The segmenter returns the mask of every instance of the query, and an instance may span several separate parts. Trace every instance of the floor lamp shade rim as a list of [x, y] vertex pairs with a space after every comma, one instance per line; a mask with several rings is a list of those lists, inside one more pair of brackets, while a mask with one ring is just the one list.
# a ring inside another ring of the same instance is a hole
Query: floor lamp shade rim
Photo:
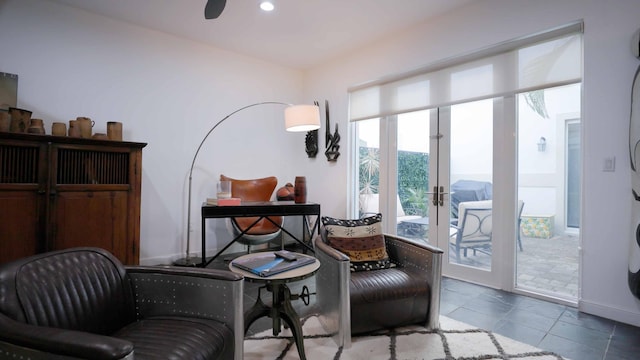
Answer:
[[315, 105], [293, 105], [285, 108], [285, 127], [287, 131], [296, 132], [315, 130], [320, 128], [320, 124], [319, 107]]

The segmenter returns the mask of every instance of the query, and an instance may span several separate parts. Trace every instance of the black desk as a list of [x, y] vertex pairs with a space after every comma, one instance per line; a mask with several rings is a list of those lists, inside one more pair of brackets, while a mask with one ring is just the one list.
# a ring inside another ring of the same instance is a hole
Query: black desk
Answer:
[[[242, 202], [241, 205], [233, 206], [221, 206], [205, 204], [201, 207], [202, 227], [202, 262], [200, 266], [205, 267], [225, 251], [229, 247], [244, 235], [251, 227], [250, 227], [236, 237], [210, 259], [206, 261], [206, 219], [219, 218], [244, 217], [259, 217], [258, 221], [265, 218], [281, 228], [283, 232], [290, 236], [299, 243], [312, 252], [311, 241], [314, 232], [320, 233], [320, 205], [312, 203], [304, 203], [298, 204], [293, 201], [276, 201], [272, 202]], [[269, 219], [268, 216], [303, 216], [303, 231], [302, 238], [297, 237], [285, 229]], [[316, 216], [315, 221], [312, 225], [309, 216]]]

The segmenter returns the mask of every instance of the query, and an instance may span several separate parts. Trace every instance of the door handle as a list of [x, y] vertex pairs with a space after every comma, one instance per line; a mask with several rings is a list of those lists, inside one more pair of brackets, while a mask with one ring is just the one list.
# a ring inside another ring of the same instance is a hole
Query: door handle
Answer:
[[438, 194], [438, 190], [437, 186], [434, 186], [433, 188], [433, 192], [428, 192], [425, 194], [432, 195], [433, 195], [432, 202], [432, 203], [434, 206], [438, 206], [438, 202], [437, 198]]
[[450, 193], [444, 192], [444, 187], [440, 185], [439, 190], [437, 186], [433, 186], [433, 192], [428, 192], [425, 194], [432, 195], [433, 195], [432, 202], [434, 206], [443, 206], [444, 204], [444, 195], [448, 195]]
[[450, 193], [445, 193], [444, 191], [444, 187], [442, 186], [440, 186], [439, 197], [439, 205], [442, 206], [444, 205], [444, 195], [447, 194], [447, 195]]

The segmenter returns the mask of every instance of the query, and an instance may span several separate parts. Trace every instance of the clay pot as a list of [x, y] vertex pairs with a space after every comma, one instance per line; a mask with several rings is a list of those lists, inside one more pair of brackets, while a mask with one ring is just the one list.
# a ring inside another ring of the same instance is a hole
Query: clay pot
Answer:
[[276, 193], [276, 196], [277, 200], [282, 201], [289, 201], [294, 200], [295, 196], [295, 193], [293, 184], [289, 183], [288, 183], [283, 187], [279, 188]]
[[44, 120], [35, 118], [30, 120], [30, 125], [27, 129], [27, 132], [33, 134], [38, 134], [42, 135], [45, 134], [44, 125], [43, 121]]
[[92, 136], [92, 129], [95, 124], [95, 122], [89, 118], [87, 117], [77, 117], [76, 119], [76, 123], [80, 130], [80, 137], [85, 138], [91, 138]]
[[20, 109], [11, 107], [9, 110], [10, 116], [11, 114], [10, 130], [12, 132], [26, 133], [31, 121], [32, 112], [28, 110]]
[[120, 122], [110, 121], [112, 122], [107, 122], [107, 135], [110, 140], [121, 141], [122, 141], [122, 123]]
[[52, 135], [57, 136], [65, 136], [67, 135], [67, 131], [66, 124], [62, 122], [53, 122], [52, 125]]
[[80, 128], [77, 122], [77, 120], [69, 120], [69, 124], [68, 135], [70, 137], [81, 137], [81, 133]]
[[0, 111], [0, 132], [9, 132], [10, 130], [11, 117], [9, 113], [4, 111]]
[[294, 193], [295, 191], [294, 199], [295, 203], [306, 203], [307, 199], [307, 193], [306, 178], [303, 176], [298, 176], [295, 178]]

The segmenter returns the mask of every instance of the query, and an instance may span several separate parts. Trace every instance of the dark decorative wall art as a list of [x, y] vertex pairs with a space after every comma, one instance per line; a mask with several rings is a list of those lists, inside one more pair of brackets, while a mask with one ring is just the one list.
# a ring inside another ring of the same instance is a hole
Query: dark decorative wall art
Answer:
[[318, 152], [318, 130], [316, 129], [317, 130], [312, 130], [307, 132], [305, 139], [306, 152], [309, 158], [315, 158]]
[[330, 126], [329, 105], [327, 100], [325, 100], [326, 122], [325, 146], [326, 146], [325, 154], [328, 161], [336, 161], [340, 154], [339, 151], [340, 146], [338, 145], [340, 138], [338, 130], [338, 123], [336, 123], [335, 130], [333, 136], [330, 131]]
[[[309, 158], [315, 158], [317, 154], [318, 150], [318, 130], [311, 130], [313, 131], [308, 131], [305, 138], [305, 144], [306, 152]], [[314, 105], [318, 106], [319, 108], [319, 104], [318, 101], [314, 101]]]

